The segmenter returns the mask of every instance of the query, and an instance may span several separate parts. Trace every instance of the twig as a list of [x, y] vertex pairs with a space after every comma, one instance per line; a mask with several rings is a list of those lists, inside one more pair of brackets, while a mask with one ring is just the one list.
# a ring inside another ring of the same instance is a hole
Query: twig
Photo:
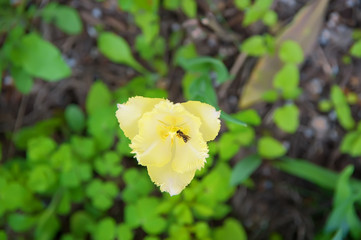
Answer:
[[[27, 101], [28, 96], [21, 96], [21, 100], [17, 115], [14, 126], [13, 130], [13, 134], [19, 129], [22, 123], [23, 118], [25, 111], [25, 104]], [[15, 145], [11, 144], [10, 145], [7, 152], [7, 159], [8, 159], [13, 155], [14, 151], [14, 146]]]
[[[236, 77], [239, 71], [243, 65], [248, 55], [245, 53], [240, 53], [237, 57], [234, 63], [231, 68], [230, 73], [230, 74], [232, 77]], [[220, 88], [219, 93], [219, 95], [222, 99], [225, 95], [226, 96], [228, 88], [229, 88], [232, 83], [231, 79], [230, 81], [225, 82]]]

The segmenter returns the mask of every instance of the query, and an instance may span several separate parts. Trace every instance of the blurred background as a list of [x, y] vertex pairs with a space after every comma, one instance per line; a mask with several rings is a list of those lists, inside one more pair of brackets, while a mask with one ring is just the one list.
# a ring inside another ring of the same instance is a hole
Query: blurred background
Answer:
[[[25, 239], [98, 240], [217, 239], [273, 239], [361, 239], [360, 205], [361, 201], [361, 59], [361, 1], [357, 0], [114, 0], [70, 0], [58, 1], [36, 0], [0, 0], [0, 71], [1, 75], [0, 124], [0, 240]], [[125, 137], [115, 118], [116, 104], [125, 102], [131, 96], [161, 97], [176, 102], [198, 100], [212, 105], [222, 111], [222, 128], [216, 140], [208, 143], [209, 157], [205, 166], [181, 194], [171, 197], [152, 183], [144, 167], [138, 165], [129, 147], [130, 140]]]

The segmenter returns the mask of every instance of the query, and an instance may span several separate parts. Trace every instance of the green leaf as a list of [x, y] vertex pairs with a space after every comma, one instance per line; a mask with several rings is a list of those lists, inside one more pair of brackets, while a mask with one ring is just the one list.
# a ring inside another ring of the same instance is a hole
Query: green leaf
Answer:
[[288, 133], [295, 133], [299, 125], [299, 111], [296, 105], [292, 104], [288, 104], [288, 105], [283, 106], [276, 109], [273, 116], [273, 119], [275, 123], [279, 128]]
[[71, 215], [70, 222], [70, 228], [72, 233], [76, 236], [80, 238], [84, 236], [94, 228], [94, 221], [91, 216], [87, 212], [83, 211], [77, 211]]
[[87, 160], [88, 160], [94, 156], [96, 151], [95, 146], [96, 143], [95, 142], [92, 138], [82, 137], [74, 135], [73, 134], [70, 141], [72, 150], [76, 155], [82, 159]]
[[280, 47], [279, 54], [280, 59], [285, 63], [298, 64], [302, 63], [304, 60], [304, 58], [303, 51], [301, 47], [296, 41], [291, 40], [287, 40], [283, 42], [282, 43]]
[[318, 109], [322, 112], [329, 112], [332, 108], [333, 107], [331, 101], [327, 100], [321, 100], [318, 104]]
[[86, 188], [86, 193], [89, 198], [91, 198], [92, 202], [93, 205], [100, 210], [106, 210], [110, 208], [113, 204], [113, 200], [118, 193], [118, 189], [116, 185], [112, 182], [103, 182], [98, 179], [93, 179]]
[[272, 26], [276, 24], [278, 19], [278, 16], [276, 12], [271, 10], [268, 10], [264, 15], [262, 19], [262, 21], [263, 21], [265, 25], [270, 26]]
[[350, 54], [355, 57], [361, 58], [361, 40], [358, 40], [357, 42], [353, 44], [350, 50]]
[[217, 98], [214, 87], [212, 85], [211, 80], [208, 75], [203, 74], [205, 75], [198, 76], [198, 74], [191, 74], [187, 73], [184, 77], [182, 83], [183, 90], [185, 95], [187, 99], [192, 100], [194, 100], [204, 102], [216, 107], [218, 105], [217, 100]]
[[274, 0], [256, 0], [256, 2], [249, 8], [247, 10], [245, 14], [245, 16], [243, 20], [243, 26], [248, 26], [253, 23], [261, 19], [270, 7], [273, 1]]
[[196, 234], [197, 239], [207, 239], [209, 237], [211, 230], [210, 226], [205, 222], [197, 221], [199, 222], [196, 222], [194, 227], [195, 231], [195, 236]]
[[30, 93], [31, 90], [33, 85], [33, 80], [31, 76], [25, 71], [22, 68], [14, 67], [11, 70], [11, 74], [14, 80], [15, 85], [16, 87], [21, 93], [26, 94]]
[[69, 234], [63, 234], [60, 239], [61, 240], [76, 240], [76, 239], [73, 235]]
[[95, 161], [95, 169], [100, 175], [105, 176], [109, 175], [113, 177], [118, 177], [123, 170], [123, 168], [120, 164], [120, 158], [115, 152], [109, 151], [104, 154], [103, 157], [98, 157]]
[[127, 42], [122, 38], [111, 32], [105, 32], [101, 33], [98, 39], [98, 47], [101, 53], [102, 53], [111, 60], [117, 63], [124, 64], [128, 65], [129, 66], [142, 73], [146, 73], [147, 72], [134, 58], [131, 52], [131, 50]]
[[64, 215], [62, 216], [68, 215], [71, 209], [72, 204], [71, 199], [71, 194], [70, 192], [65, 190], [62, 195], [58, 206], [57, 207], [57, 213], [60, 215]]
[[24, 68], [24, 70], [32, 76], [41, 78], [48, 81], [57, 81], [63, 78], [70, 76], [71, 70], [62, 58], [60, 51], [53, 45], [51, 43], [44, 40], [38, 35], [35, 33], [31, 33], [22, 37], [19, 47], [13, 49], [11, 56], [12, 61], [18, 66]]
[[258, 152], [261, 156], [269, 159], [273, 159], [278, 158], [282, 156], [286, 153], [286, 150], [284, 146], [279, 142], [275, 139], [271, 137], [262, 137], [258, 142]]
[[237, 8], [241, 10], [245, 10], [246, 8], [250, 6], [251, 2], [250, 0], [235, 0], [234, 3]]
[[135, 42], [135, 46], [136, 50], [137, 50], [142, 58], [147, 60], [151, 60], [156, 56], [161, 56], [164, 54], [165, 48], [165, 42], [164, 38], [160, 37], [157, 37], [149, 42], [148, 43], [144, 35], [138, 35]]
[[13, 137], [14, 144], [15, 144], [18, 149], [24, 150], [26, 149], [30, 140], [37, 137], [44, 136], [49, 136], [57, 129], [62, 125], [62, 121], [60, 119], [56, 118], [52, 118], [42, 121], [38, 122], [33, 126], [29, 127], [25, 127], [16, 132]]
[[219, 141], [219, 156], [221, 160], [229, 160], [240, 150], [241, 146], [248, 146], [252, 143], [254, 139], [255, 133], [253, 129], [249, 127], [244, 127], [240, 126], [236, 131], [229, 132], [222, 134], [222, 135]]
[[73, 162], [70, 168], [62, 171], [60, 177], [60, 184], [64, 186], [65, 187], [72, 188], [79, 187], [81, 183], [86, 181], [90, 179], [92, 176], [92, 171], [90, 165], [86, 163], [81, 163]]
[[167, 225], [167, 221], [164, 218], [156, 216], [152, 216], [143, 223], [143, 228], [145, 232], [151, 235], [154, 234], [154, 235], [159, 234], [165, 231]]
[[52, 155], [50, 158], [50, 162], [51, 166], [55, 169], [60, 169], [64, 171], [66, 171], [70, 170], [73, 164], [73, 157], [71, 149], [68, 143], [63, 143]]
[[353, 131], [346, 134], [343, 139], [340, 148], [342, 153], [347, 153], [354, 157], [356, 157], [361, 156], [361, 131], [359, 130], [357, 131]]
[[29, 197], [29, 193], [25, 187], [20, 184], [16, 182], [12, 182], [10, 183], [6, 183], [2, 188], [0, 202], [2, 207], [6, 210], [10, 210], [10, 211], [21, 208], [25, 207], [26, 201], [27, 201]]
[[237, 154], [237, 153], [240, 149], [241, 145], [242, 145], [240, 141], [241, 137], [238, 136], [238, 134], [235, 134], [231, 132], [230, 132], [222, 134], [222, 135], [218, 143], [219, 143], [219, 151], [220, 159], [225, 160], [230, 160], [233, 156]]
[[97, 111], [93, 114], [89, 116], [87, 124], [88, 126], [87, 130], [90, 135], [95, 138], [97, 149], [104, 150], [108, 149], [113, 145], [114, 141], [115, 134], [118, 127], [118, 124], [115, 116], [116, 108], [115, 104], [114, 106], [102, 108]]
[[256, 35], [249, 38], [244, 41], [243, 42], [241, 46], [241, 51], [251, 56], [261, 56], [267, 53], [268, 53], [268, 49], [263, 37], [259, 35]]
[[212, 71], [216, 72], [216, 77], [215, 79], [217, 83], [221, 84], [225, 82], [231, 78], [226, 67], [223, 63], [223, 62], [217, 59], [209, 57], [196, 57], [198, 58], [187, 59], [189, 60], [184, 60], [180, 63], [181, 65], [185, 70], [194, 72], [199, 73], [208, 73], [208, 74]]
[[47, 161], [51, 153], [55, 150], [56, 146], [56, 145], [55, 141], [50, 138], [46, 137], [37, 137], [39, 138], [35, 138], [31, 139], [28, 143], [27, 152], [27, 157], [30, 161], [34, 162]]
[[326, 232], [335, 231], [341, 227], [346, 228], [347, 231], [349, 228], [354, 239], [360, 238], [361, 234], [360, 228], [361, 222], [358, 217], [355, 210], [354, 203], [356, 199], [360, 198], [361, 194], [359, 191], [356, 196], [352, 191], [350, 182], [350, 178], [355, 168], [351, 165], [348, 165], [342, 172], [338, 178], [337, 185], [335, 191], [333, 209], [330, 215], [325, 228]]
[[334, 190], [338, 176], [336, 173], [326, 169], [320, 166], [315, 165], [315, 164], [308, 161], [307, 160], [295, 159], [284, 157], [281, 161], [277, 162], [272, 162], [273, 165], [288, 173], [299, 177], [309, 181], [324, 188]]
[[134, 232], [133, 234], [132, 230], [127, 224], [123, 223], [118, 226], [117, 235], [117, 239], [120, 240], [132, 240], [134, 237]]
[[135, 204], [126, 204], [124, 211], [124, 220], [127, 225], [132, 228], [136, 228], [140, 226], [141, 222], [141, 220], [139, 216], [138, 215], [138, 210]]
[[282, 67], [282, 68], [275, 76], [273, 80], [273, 85], [276, 89], [280, 89], [281, 90], [284, 97], [284, 98], [288, 99], [292, 99], [296, 98], [299, 94], [298, 86], [299, 82], [299, 71], [296, 65], [292, 64], [287, 64]]
[[[235, 124], [240, 126], [247, 127], [247, 124], [232, 116], [222, 111], [221, 114], [220, 118], [226, 121], [230, 124]], [[232, 125], [227, 125], [230, 126]]]
[[56, 234], [58, 231], [60, 227], [60, 223], [57, 217], [53, 214], [48, 212], [44, 211], [42, 216], [44, 220], [40, 219], [38, 222], [38, 225], [35, 230], [35, 235], [34, 239], [42, 240], [53, 239], [54, 239]]
[[354, 120], [352, 117], [351, 110], [347, 102], [347, 99], [342, 90], [339, 86], [335, 85], [333, 85], [331, 89], [331, 100], [334, 105], [336, 111], [337, 117], [341, 126], [347, 130], [349, 130], [353, 128], [355, 124]]
[[5, 231], [1, 230], [0, 231], [0, 240], [7, 240], [8, 239]]
[[[209, 174], [205, 176], [200, 184], [199, 194], [196, 196], [197, 200], [200, 204], [207, 204], [205, 205], [209, 210], [201, 210], [204, 212], [208, 212], [208, 214], [213, 214], [215, 206], [220, 202], [228, 200], [232, 195], [235, 189], [229, 184], [231, 175], [231, 170], [229, 166], [225, 163], [218, 163], [212, 170]], [[205, 217], [210, 217], [208, 216], [202, 216]], [[201, 209], [199, 209], [199, 207], [197, 211]]]
[[157, 208], [159, 204], [159, 199], [152, 197], [142, 198], [138, 200], [135, 204], [127, 204], [125, 211], [125, 221], [130, 227], [135, 228], [141, 225], [144, 231], [149, 234], [160, 234], [165, 230], [167, 225], [167, 221], [158, 215]]
[[149, 177], [146, 172], [142, 171], [138, 171], [138, 170], [134, 168], [130, 168], [124, 173], [123, 178], [126, 184], [125, 188], [122, 192], [122, 197], [125, 202], [130, 203], [135, 202], [140, 198], [144, 196], [147, 196], [154, 188], [154, 184], [150, 181]]
[[69, 127], [75, 132], [79, 133], [80, 132], [84, 129], [85, 125], [85, 117], [83, 112], [79, 106], [72, 104], [71, 104], [67, 106], [65, 110], [65, 118]]
[[92, 239], [97, 240], [113, 240], [115, 236], [116, 232], [116, 224], [114, 219], [109, 217], [105, 217], [107, 218], [102, 219], [95, 227], [93, 230]]
[[260, 166], [262, 162], [261, 158], [257, 155], [251, 155], [247, 157], [238, 162], [235, 166], [232, 172], [230, 183], [234, 186], [240, 184], [245, 180], [250, 177], [253, 172]]
[[40, 165], [36, 166], [32, 169], [31, 170], [27, 184], [27, 185], [32, 191], [42, 193], [46, 192], [56, 181], [56, 175], [55, 173], [49, 166], [45, 165]]
[[191, 240], [191, 234], [188, 228], [185, 226], [173, 224], [173, 225], [170, 226], [169, 233], [170, 239], [175, 240]]
[[168, 10], [175, 10], [180, 6], [181, 2], [180, 0], [164, 0], [163, 3], [164, 8]]
[[96, 81], [91, 87], [87, 96], [86, 103], [86, 109], [88, 114], [90, 115], [94, 114], [97, 110], [102, 109], [111, 105], [111, 100], [112, 96], [111, 93], [108, 88], [104, 83], [100, 81]]
[[193, 216], [191, 211], [187, 204], [183, 203], [180, 203], [174, 208], [173, 213], [176, 218], [178, 223], [181, 224], [192, 224], [193, 222]]
[[12, 229], [16, 232], [23, 232], [27, 231], [31, 228], [33, 227], [36, 222], [36, 220], [34, 217], [20, 213], [11, 213], [8, 218], [8, 222], [7, 222]]
[[[247, 124], [255, 126], [259, 126], [261, 123], [261, 119], [259, 115], [256, 110], [252, 109], [246, 109], [248, 110], [243, 110], [235, 114], [232, 114], [232, 118], [233, 117]], [[231, 125], [226, 125], [229, 127], [233, 129]]]
[[156, 13], [148, 12], [136, 12], [138, 13], [134, 15], [135, 21], [138, 27], [142, 30], [144, 42], [150, 47], [151, 47], [151, 43], [157, 35], [159, 35], [160, 24], [159, 23], [159, 17]]
[[182, 0], [181, 3], [181, 7], [184, 13], [190, 18], [195, 18], [197, 13], [197, 4], [195, 0]]
[[44, 20], [48, 22], [52, 22], [60, 29], [64, 32], [68, 34], [77, 34], [81, 33], [82, 29], [82, 23], [79, 15], [77, 11], [73, 8], [64, 5], [60, 5], [56, 3], [50, 3], [44, 7], [41, 13]]
[[[178, 48], [173, 59], [174, 65], [179, 66], [180, 66], [185, 62], [190, 59], [195, 58], [197, 55], [197, 53], [195, 45], [192, 43], [188, 43], [190, 44], [183, 45]], [[174, 0], [170, 0], [172, 1]]]
[[230, 240], [246, 240], [247, 236], [246, 232], [240, 222], [235, 219], [231, 218], [227, 218], [222, 226], [215, 229], [214, 232], [214, 239], [217, 240], [221, 240], [225, 239]]

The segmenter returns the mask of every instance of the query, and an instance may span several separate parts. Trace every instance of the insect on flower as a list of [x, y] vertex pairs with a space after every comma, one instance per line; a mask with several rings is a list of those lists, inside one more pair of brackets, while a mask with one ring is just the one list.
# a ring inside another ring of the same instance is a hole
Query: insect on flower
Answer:
[[186, 142], [187, 144], [187, 140], [188, 142], [190, 138], [191, 137], [185, 134], [180, 130], [176, 130], [178, 131], [176, 132], [178, 137], [182, 138], [185, 144]]
[[136, 158], [139, 164], [145, 166], [152, 181], [159, 187], [161, 191], [165, 191], [172, 195], [177, 195], [188, 185], [195, 176], [195, 172], [203, 167], [208, 156], [208, 149], [207, 142], [215, 139], [220, 129], [220, 112], [210, 105], [196, 101], [190, 101], [182, 103], [174, 103], [165, 99], [136, 96], [129, 99], [126, 103], [118, 104], [118, 109], [116, 114], [120, 127], [124, 133], [131, 141], [130, 147]]

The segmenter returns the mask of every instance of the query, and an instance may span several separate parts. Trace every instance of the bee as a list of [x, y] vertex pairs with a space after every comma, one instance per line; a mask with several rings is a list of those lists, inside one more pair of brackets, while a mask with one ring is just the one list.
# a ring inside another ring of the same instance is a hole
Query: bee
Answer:
[[190, 138], [191, 137], [185, 134], [180, 130], [176, 130], [178, 131], [176, 132], [178, 137], [182, 138], [185, 144], [186, 142], [187, 144], [187, 140], [188, 142]]

